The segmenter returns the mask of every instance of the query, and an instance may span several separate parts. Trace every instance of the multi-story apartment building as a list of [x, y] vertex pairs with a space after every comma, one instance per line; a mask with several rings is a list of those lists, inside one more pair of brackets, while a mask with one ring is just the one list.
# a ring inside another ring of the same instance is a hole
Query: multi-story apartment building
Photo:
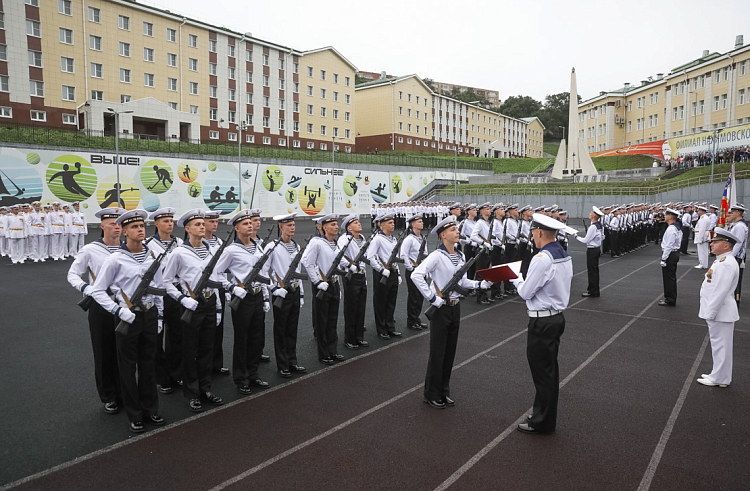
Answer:
[[237, 141], [242, 130], [243, 143], [281, 147], [327, 149], [329, 142], [339, 138], [348, 152], [354, 150], [354, 86], [356, 67], [332, 47], [304, 52], [253, 37], [129, 0], [34, 0], [4, 1], [0, 5], [0, 117], [23, 123], [84, 129], [113, 134], [115, 121], [114, 111], [120, 112], [119, 132], [142, 138], [206, 141]]
[[742, 36], [737, 36], [734, 49], [723, 54], [704, 51], [701, 57], [673, 68], [668, 75], [659, 74], [641, 81], [639, 85], [624, 84], [620, 89], [601, 92], [598, 96], [584, 101], [578, 105], [579, 119], [578, 135], [585, 141], [590, 153], [661, 140], [750, 123], [750, 46], [744, 45]]
[[490, 107], [496, 108], [499, 107], [501, 102], [498, 91], [490, 90], [467, 86], [439, 82], [435, 81], [436, 91], [441, 94], [450, 95], [452, 92], [453, 88], [457, 88], [461, 92], [465, 92], [471, 89], [478, 96], [485, 98], [490, 103]]
[[531, 117], [527, 118], [520, 118], [527, 123], [527, 128], [526, 132], [527, 138], [526, 153], [526, 157], [539, 158], [543, 156], [543, 135], [546, 128], [538, 117]]
[[391, 150], [403, 150], [427, 152], [443, 152], [447, 151], [498, 158], [523, 157], [527, 155], [527, 121], [509, 117], [472, 104], [462, 102], [432, 91], [419, 76], [414, 74], [390, 79], [381, 79], [358, 85], [356, 89], [357, 119], [357, 149], [361, 152]]

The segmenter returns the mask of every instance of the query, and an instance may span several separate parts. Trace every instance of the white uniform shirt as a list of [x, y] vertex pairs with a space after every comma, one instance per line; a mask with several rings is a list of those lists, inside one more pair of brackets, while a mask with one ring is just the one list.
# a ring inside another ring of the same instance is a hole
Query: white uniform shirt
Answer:
[[[458, 264], [454, 265], [447, 250], [442, 244], [438, 249], [432, 252], [412, 273], [411, 279], [420, 292], [430, 303], [434, 301], [436, 296], [436, 285], [442, 290], [455, 274], [465, 263], [464, 257], [461, 252], [455, 251], [459, 258]], [[468, 290], [479, 288], [480, 281], [469, 280], [465, 273], [459, 282], [459, 285]], [[452, 291], [449, 295], [450, 299], [460, 298], [462, 296], [458, 292]], [[429, 286], [424, 278], [428, 276], [433, 280]]]
[[681, 222], [683, 227], [691, 227], [692, 223], [692, 218], [691, 214], [687, 213], [682, 214], [682, 218]]
[[734, 322], [739, 320], [738, 310], [734, 295], [739, 277], [739, 266], [733, 256], [732, 250], [717, 257], [705, 275], [700, 291], [700, 303], [699, 318], [720, 322]]
[[4, 238], [7, 237], [7, 215], [4, 215], [0, 214], [0, 238]]
[[11, 239], [22, 239], [26, 237], [24, 218], [21, 214], [14, 214], [12, 213], [8, 215], [7, 224], [7, 237]]
[[[377, 271], [382, 273], [384, 269], [383, 263], [387, 263], [398, 240], [393, 235], [387, 236], [380, 231], [372, 240], [370, 245], [367, 250], [366, 256], [372, 268]], [[400, 270], [395, 263], [392, 265], [396, 271], [400, 276]]]
[[[269, 269], [273, 271], [271, 278], [275, 285], [271, 290], [281, 287], [279, 279], [283, 280], [294, 258], [300, 249], [300, 246], [292, 239], [288, 245], [282, 241], [275, 247], [268, 260], [269, 265]], [[298, 279], [294, 279], [289, 283], [298, 285], [300, 292], [300, 296], [304, 297], [303, 283]], [[301, 259], [295, 271], [301, 274]], [[296, 252], [293, 253], [288, 250], [287, 245]], [[291, 285], [288, 284], [284, 286], [287, 291]], [[267, 248], [273, 247], [273, 243], [270, 243]]]
[[44, 222], [45, 216], [44, 212], [37, 212], [35, 211], [29, 214], [30, 234], [34, 236], [41, 236], [45, 235], [45, 224]]
[[461, 236], [460, 241], [461, 244], [469, 245], [472, 243], [469, 239], [476, 225], [476, 221], [466, 218], [461, 224], [459, 228]]
[[527, 244], [531, 239], [531, 221], [527, 220], [522, 220], [519, 233], [519, 241], [523, 244]]
[[710, 219], [707, 214], [703, 214], [699, 219], [696, 225], [694, 243], [699, 244], [710, 241]]
[[[191, 289], [198, 300], [204, 292], [195, 291], [204, 269], [211, 260], [214, 255], [209, 251], [205, 258], [201, 259], [197, 252], [188, 242], [175, 248], [164, 261], [163, 276], [167, 292], [172, 298], [178, 302], [185, 296], [182, 292], [189, 293]], [[214, 292], [216, 299], [216, 305], [217, 311], [221, 309], [218, 289], [208, 287], [205, 289]], [[222, 281], [215, 269], [209, 278], [218, 283]], [[208, 243], [204, 240], [202, 244], [208, 248]], [[174, 285], [179, 284], [180, 290]], [[190, 290], [186, 288], [189, 284]]]
[[610, 221], [610, 229], [614, 231], [619, 231], [619, 228], [620, 220], [618, 216], [613, 216]]
[[[301, 261], [312, 283], [315, 285], [323, 281], [322, 276], [328, 273], [339, 251], [338, 246], [336, 242], [329, 242], [325, 236], [316, 236], [310, 242], [304, 252]], [[331, 284], [336, 276], [332, 278], [327, 278], [325, 281]]]
[[577, 236], [576, 237], [579, 241], [587, 245], [588, 248], [596, 248], [600, 247], [604, 237], [602, 224], [598, 222], [594, 222], [588, 227], [587, 231], [586, 236], [582, 238]]
[[744, 220], [740, 220], [733, 223], [727, 229], [741, 240], [735, 244], [733, 250], [733, 256], [744, 260], [746, 251], [748, 232], [748, 228], [747, 224]]
[[469, 235], [470, 240], [474, 245], [479, 246], [486, 244], [488, 244], [489, 232], [489, 225], [487, 221], [482, 218], [477, 220], [470, 236]]
[[79, 252], [68, 271], [67, 278], [68, 283], [73, 287], [79, 290], [83, 291], [84, 287], [93, 284], [95, 280], [91, 273], [98, 278], [101, 269], [104, 263], [112, 253], [119, 249], [121, 246], [107, 246], [101, 238], [82, 247]]
[[65, 213], [64, 214], [64, 232], [69, 235], [73, 233], [73, 214], [69, 212]]
[[[264, 251], [253, 241], [249, 246], [245, 246], [238, 238], [233, 243], [227, 246], [216, 264], [216, 271], [220, 274], [229, 271], [232, 275], [235, 281], [230, 281], [223, 276], [222, 282], [226, 291], [231, 292], [235, 286], [241, 286], [247, 290], [254, 288], [261, 288], [263, 295], [264, 301], [269, 301], [268, 286], [262, 283], [255, 281], [250, 285], [239, 285], [239, 283], [245, 280], [258, 261], [262, 258]], [[269, 278], [269, 263], [267, 260], [258, 274], [262, 276]]]
[[526, 302], [528, 310], [532, 311], [549, 310], [557, 310], [561, 311], [567, 308], [570, 296], [570, 290], [573, 273], [572, 260], [557, 241], [553, 241], [545, 246], [532, 258], [526, 278], [516, 283], [517, 292]]
[[411, 271], [418, 265], [417, 261], [421, 245], [425, 238], [423, 237], [418, 237], [413, 233], [410, 232], [405, 238], [402, 243], [399, 255], [404, 261], [405, 266], [407, 270]]
[[506, 243], [510, 244], [514, 244], [517, 242], [519, 225], [517, 220], [509, 216], [506, 219], [507, 224], [506, 235]]
[[682, 237], [682, 231], [677, 221], [669, 225], [664, 233], [661, 244], [662, 250], [663, 250], [661, 260], [665, 262], [672, 251], [679, 251]]
[[716, 226], [718, 222], [718, 217], [715, 213], [711, 213], [707, 216], [709, 216], [710, 224], [710, 230], [713, 230]]
[[61, 210], [57, 211], [53, 211], [49, 214], [51, 226], [52, 226], [51, 231], [52, 234], [61, 234], [65, 233], [65, 212]]
[[72, 233], [77, 234], [84, 235], [88, 235], [88, 230], [86, 222], [84, 212], [72, 212]]

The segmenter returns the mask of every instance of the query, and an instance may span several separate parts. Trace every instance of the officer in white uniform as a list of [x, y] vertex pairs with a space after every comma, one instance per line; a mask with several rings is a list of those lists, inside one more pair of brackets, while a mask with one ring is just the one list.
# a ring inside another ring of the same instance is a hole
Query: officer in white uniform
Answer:
[[8, 254], [8, 248], [7, 227], [8, 217], [7, 208], [4, 206], [0, 208], [0, 257], [7, 256]]
[[668, 207], [665, 212], [665, 219], [668, 225], [661, 242], [662, 251], [661, 260], [664, 294], [664, 299], [659, 301], [658, 306], [675, 306], [677, 295], [677, 284], [676, 275], [677, 265], [679, 261], [680, 249], [684, 229], [680, 225], [678, 218], [678, 211]]
[[45, 221], [46, 215], [43, 211], [39, 200], [32, 203], [34, 210], [28, 216], [30, 226], [29, 231], [30, 234], [27, 240], [29, 247], [30, 258], [35, 262], [44, 262], [45, 258], [45, 250], [46, 248], [44, 230], [45, 232]]
[[710, 374], [704, 374], [697, 380], [701, 385], [726, 387], [732, 382], [733, 349], [733, 342], [734, 324], [739, 318], [737, 305], [734, 299], [734, 294], [739, 278], [739, 266], [733, 257], [733, 247], [739, 240], [732, 233], [722, 228], [716, 228], [716, 233], [711, 243], [711, 251], [717, 257], [705, 275], [700, 292], [700, 306], [699, 317], [706, 320], [710, 337], [713, 361], [713, 368]]
[[[443, 243], [415, 268], [411, 276], [417, 289], [437, 310], [430, 322], [430, 351], [423, 395], [424, 402], [437, 409], [443, 409], [447, 406], [455, 406], [455, 401], [450, 396], [450, 379], [457, 346], [461, 315], [459, 303], [461, 296], [457, 291], [451, 291], [446, 299], [443, 295], [442, 290], [465, 264], [464, 255], [455, 249], [460, 237], [455, 216], [451, 215], [438, 222], [432, 231]], [[481, 288], [485, 290], [491, 286], [491, 282], [468, 280], [465, 272], [459, 281], [459, 286], [466, 290]], [[428, 286], [426, 276], [432, 278], [432, 283]]]
[[741, 298], [741, 291], [743, 275], [745, 267], [745, 262], [748, 233], [748, 227], [746, 222], [743, 217], [746, 210], [744, 205], [738, 204], [731, 208], [727, 218], [727, 227], [738, 240], [733, 249], [734, 256], [740, 267], [739, 277], [737, 287], [735, 291], [735, 299], [739, 306]]
[[44, 204], [43, 209], [45, 216], [45, 227], [44, 231], [45, 239], [45, 249], [43, 253], [46, 260], [47, 259], [51, 258], [51, 245], [52, 225], [51, 221], [52, 207], [50, 204]]
[[64, 251], [65, 247], [64, 243], [65, 235], [65, 212], [60, 207], [60, 203], [56, 201], [53, 205], [54, 210], [50, 214], [51, 230], [50, 241], [50, 257], [56, 261], [64, 259]]
[[557, 231], [565, 228], [565, 224], [541, 214], [533, 214], [532, 231], [534, 242], [541, 251], [532, 258], [526, 279], [521, 276], [511, 281], [517, 289], [519, 296], [526, 301], [529, 318], [527, 344], [527, 357], [536, 390], [532, 413], [525, 422], [518, 425], [520, 431], [528, 433], [552, 433], [556, 427], [559, 387], [558, 351], [561, 337], [565, 328], [565, 320], [563, 312], [568, 306], [573, 271], [571, 258], [556, 239]]
[[11, 213], [7, 219], [7, 234], [9, 246], [9, 254], [12, 264], [20, 264], [24, 262], [24, 253], [23, 248], [25, 237], [25, 218], [20, 213], [20, 206], [16, 204], [10, 207]]
[[694, 243], [696, 244], [699, 260], [699, 264], [695, 266], [695, 269], [706, 269], [708, 266], [709, 244], [710, 238], [710, 219], [707, 213], [707, 208], [704, 206], [697, 206], [699, 218], [694, 231]]
[[71, 214], [71, 234], [69, 238], [68, 249], [68, 254], [75, 258], [77, 255], [79, 250], [83, 247], [85, 239], [84, 238], [88, 231], [84, 213], [80, 211], [80, 203], [75, 201], [72, 205], [74, 210]]

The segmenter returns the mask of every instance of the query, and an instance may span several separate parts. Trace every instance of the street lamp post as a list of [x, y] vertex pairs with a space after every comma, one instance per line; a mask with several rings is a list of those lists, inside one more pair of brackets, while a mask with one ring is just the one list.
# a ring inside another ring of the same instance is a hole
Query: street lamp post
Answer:
[[566, 127], [564, 126], [559, 126], [558, 124], [558, 128], [561, 128], [563, 131], [562, 140], [565, 140], [565, 135]]
[[238, 210], [242, 210], [242, 201], [243, 197], [242, 192], [242, 183], [241, 156], [242, 132], [247, 129], [247, 123], [244, 121], [236, 125], [236, 129], [238, 130], [238, 192], [239, 197]]
[[131, 110], [121, 111], [117, 111], [111, 107], [106, 109], [115, 115], [115, 157], [117, 181], [116, 197], [118, 206], [120, 205], [120, 188], [121, 190], [119, 167], [119, 114], [129, 114], [134, 112]]
[[458, 154], [456, 145], [454, 145], [454, 195], [458, 196], [457, 195], [457, 156]]
[[713, 152], [711, 166], [711, 176], [710, 183], [713, 184], [714, 180], [714, 164], [717, 157], [718, 145], [718, 136], [724, 129], [716, 129], [713, 133]]

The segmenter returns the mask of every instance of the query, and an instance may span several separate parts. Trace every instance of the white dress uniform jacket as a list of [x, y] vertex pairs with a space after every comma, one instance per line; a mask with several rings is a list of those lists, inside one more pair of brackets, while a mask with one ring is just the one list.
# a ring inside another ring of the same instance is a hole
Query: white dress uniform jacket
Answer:
[[[273, 290], [280, 287], [279, 279], [283, 279], [288, 271], [292, 261], [301, 247], [293, 239], [291, 242], [294, 246], [295, 251], [293, 254], [288, 251], [285, 244], [282, 240], [271, 254], [268, 261], [269, 267], [274, 273], [271, 278], [275, 285], [271, 290]], [[304, 291], [302, 281], [298, 279], [294, 279], [290, 283], [299, 287], [300, 291], [300, 297], [304, 298]], [[296, 272], [301, 273], [301, 260], [297, 267]], [[286, 284], [284, 288], [288, 290], [292, 285]], [[273, 247], [273, 241], [266, 247], [268, 248]]]
[[700, 292], [700, 305], [699, 318], [721, 322], [734, 322], [739, 319], [738, 310], [734, 295], [739, 277], [739, 267], [731, 251], [717, 257], [705, 275]]
[[[217, 311], [221, 311], [221, 306], [218, 289], [209, 287], [202, 292], [194, 291], [204, 269], [211, 260], [213, 255], [207, 241], [203, 240], [203, 245], [209, 248], [209, 252], [203, 260], [189, 243], [184, 243], [178, 247], [173, 247], [173, 251], [164, 259], [163, 277], [168, 295], [178, 302], [185, 296], [182, 292], [189, 293], [191, 289], [197, 298], [202, 294], [211, 292], [215, 294]], [[221, 284], [222, 279], [214, 269], [209, 279]], [[174, 285], [179, 284], [180, 290]], [[190, 290], [186, 288], [189, 284]]]
[[[220, 274], [227, 272], [231, 273], [233, 280], [228, 280], [226, 276], [222, 277], [222, 282], [226, 291], [231, 293], [235, 286], [239, 286], [251, 293], [255, 293], [262, 292], [265, 303], [269, 301], [268, 285], [255, 281], [251, 285], [241, 284], [247, 277], [256, 264], [262, 257], [264, 253], [261, 247], [258, 246], [257, 242], [251, 242], [250, 246], [246, 246], [237, 238], [233, 243], [227, 246], [217, 263], [215, 269]], [[265, 262], [258, 275], [268, 278], [270, 265], [268, 261]]]
[[[411, 278], [415, 286], [419, 289], [422, 294], [430, 303], [434, 302], [437, 295], [435, 287], [437, 285], [442, 290], [455, 274], [465, 263], [464, 256], [460, 251], [456, 251], [460, 258], [458, 264], [454, 265], [446, 248], [442, 244], [438, 249], [432, 252], [413, 272]], [[468, 290], [479, 289], [480, 281], [468, 280], [465, 273], [459, 283], [460, 286]], [[462, 296], [453, 290], [449, 295], [450, 299], [456, 299]], [[432, 283], [428, 285], [425, 277], [428, 276], [432, 279]], [[449, 299], [442, 298], [447, 302]]]
[[[339, 267], [343, 270], [349, 269], [353, 264], [354, 259], [359, 255], [361, 248], [366, 240], [361, 233], [359, 242], [354, 238], [347, 247], [347, 243], [351, 234], [345, 234], [338, 238], [338, 245], [339, 249], [346, 246], [347, 248]], [[363, 274], [366, 270], [366, 261], [360, 261], [357, 265], [357, 270], [356, 274]]]
[[703, 214], [699, 219], [696, 225], [695, 231], [694, 244], [700, 244], [706, 242], [710, 240], [710, 219], [707, 214]]
[[569, 303], [571, 282], [573, 274], [572, 260], [557, 241], [553, 241], [545, 246], [532, 258], [526, 278], [515, 283], [519, 296], [525, 300], [529, 311], [557, 310], [562, 311], [566, 309]]
[[405, 266], [407, 270], [411, 271], [418, 265], [417, 262], [420, 248], [422, 243], [425, 239], [424, 237], [418, 237], [413, 233], [410, 232], [402, 243], [399, 255], [404, 261]]
[[[397, 240], [393, 235], [387, 236], [380, 231], [373, 239], [366, 252], [366, 256], [372, 268], [377, 271], [382, 273], [384, 269], [383, 264], [388, 261], [397, 242]], [[395, 269], [400, 277], [400, 269], [396, 266]]]
[[79, 251], [68, 272], [67, 277], [68, 283], [73, 287], [83, 292], [87, 295], [91, 292], [87, 290], [88, 285], [93, 285], [95, 281], [95, 277], [98, 279], [101, 269], [108, 258], [112, 255], [113, 251], [100, 239], [86, 245]]
[[323, 275], [327, 274], [338, 253], [338, 247], [336, 242], [329, 242], [325, 236], [315, 236], [309, 243], [302, 256], [301, 261], [311, 281], [315, 285], [323, 281], [330, 283], [339, 281], [336, 275], [331, 278], [327, 278], [323, 280]]
[[577, 236], [576, 237], [579, 241], [585, 244], [590, 248], [595, 248], [600, 247], [604, 237], [603, 228], [600, 222], [594, 222], [588, 227], [587, 231], [586, 236], [582, 238]]

